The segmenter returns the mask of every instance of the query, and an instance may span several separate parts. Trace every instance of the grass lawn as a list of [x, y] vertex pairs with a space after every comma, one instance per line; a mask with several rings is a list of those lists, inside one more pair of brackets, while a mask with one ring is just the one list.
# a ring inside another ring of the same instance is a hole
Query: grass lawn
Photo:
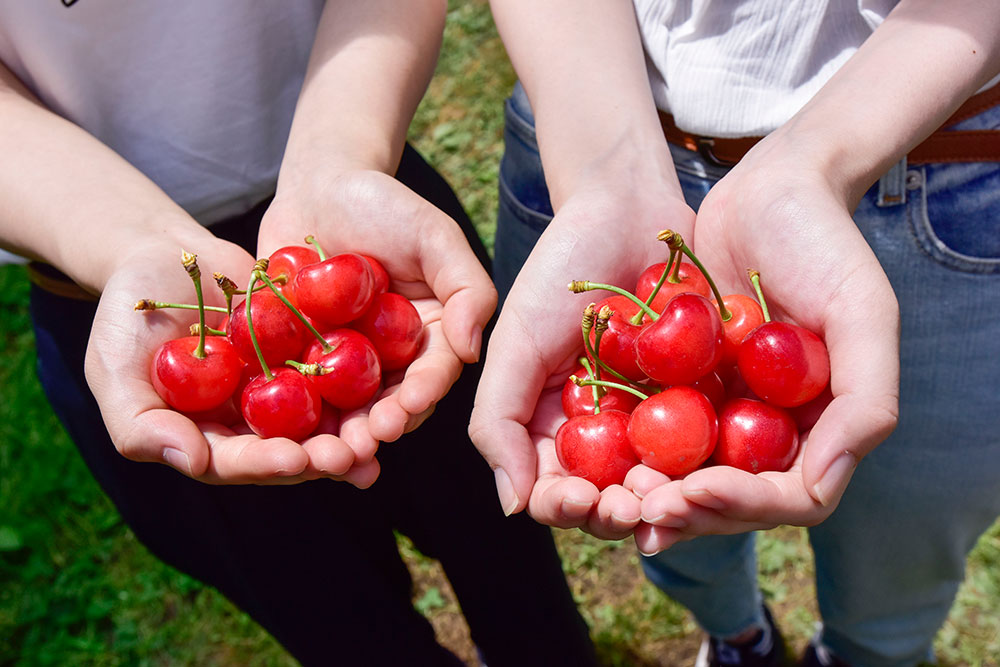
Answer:
[[[1, 266], [0, 277], [0, 665], [164, 665], [185, 664], [283, 665], [295, 663], [278, 644], [218, 593], [158, 562], [135, 538], [91, 477], [47, 406], [34, 375], [34, 345], [27, 313], [27, 286], [22, 266]], [[501, 149], [502, 103], [514, 80], [484, 0], [453, 1], [440, 66], [411, 131], [412, 142], [445, 174], [460, 195], [489, 248], [496, 205], [496, 175]], [[700, 640], [699, 632], [683, 609], [643, 579], [632, 541], [602, 542], [577, 531], [555, 531], [567, 575], [604, 661], [609, 665], [690, 665]], [[942, 666], [996, 666], [1000, 648], [1000, 523], [981, 539], [969, 562], [967, 579], [936, 645]], [[793, 646], [802, 649], [817, 619], [811, 580], [811, 556], [804, 530], [783, 528], [760, 535], [761, 584]], [[421, 555], [401, 536], [399, 544], [414, 576], [416, 606], [432, 620], [441, 641], [471, 663], [474, 655], [458, 606], [439, 565]]]

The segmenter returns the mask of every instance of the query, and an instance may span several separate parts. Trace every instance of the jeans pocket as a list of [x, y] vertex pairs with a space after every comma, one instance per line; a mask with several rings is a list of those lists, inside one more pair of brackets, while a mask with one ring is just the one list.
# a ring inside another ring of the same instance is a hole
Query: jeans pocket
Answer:
[[923, 183], [918, 196], [913, 198], [910, 213], [912, 227], [916, 238], [924, 252], [943, 265], [955, 270], [977, 274], [1000, 274], [1000, 163], [963, 163], [959, 164], [934, 164], [911, 170], [908, 180]]

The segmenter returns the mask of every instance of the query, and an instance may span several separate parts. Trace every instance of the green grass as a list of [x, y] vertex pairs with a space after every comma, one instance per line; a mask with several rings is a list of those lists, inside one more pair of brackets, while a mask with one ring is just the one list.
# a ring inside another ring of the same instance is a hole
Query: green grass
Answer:
[[[27, 311], [27, 286], [22, 266], [0, 266], [0, 665], [278, 665], [295, 663], [274, 640], [215, 591], [157, 561], [134, 537], [94, 481], [47, 406], [34, 375], [34, 344]], [[435, 78], [412, 126], [411, 141], [443, 172], [459, 194], [487, 245], [491, 247], [502, 130], [502, 103], [514, 80], [484, 1], [452, 2], [442, 56]], [[632, 542], [602, 542], [576, 531], [555, 531], [567, 576], [603, 661], [609, 665], [689, 665], [699, 642], [699, 632], [681, 606], [665, 596], [643, 578]], [[943, 666], [996, 665], [1000, 649], [1000, 523], [981, 539], [970, 559], [967, 579], [936, 645]], [[759, 545], [761, 584], [792, 643], [800, 649], [812, 632], [816, 618], [811, 579], [812, 562], [804, 531], [786, 528], [763, 534]], [[432, 620], [443, 642], [468, 659], [472, 648], [457, 603], [437, 564], [420, 555], [404, 537], [399, 545], [415, 579], [415, 604]]]

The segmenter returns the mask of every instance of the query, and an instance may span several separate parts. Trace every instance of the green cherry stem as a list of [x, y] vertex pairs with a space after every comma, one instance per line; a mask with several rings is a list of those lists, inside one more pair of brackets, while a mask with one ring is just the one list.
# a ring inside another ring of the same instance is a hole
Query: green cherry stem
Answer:
[[201, 281], [201, 272], [197, 262], [197, 256], [182, 249], [182, 264], [193, 282], [197, 299], [197, 306], [199, 317], [199, 341], [192, 355], [198, 359], [205, 359], [207, 355], [205, 351], [205, 309]]
[[320, 261], [325, 261], [327, 257], [321, 246], [313, 235], [309, 235], [304, 238], [306, 243], [313, 246], [317, 252], [319, 257]]
[[190, 324], [189, 331], [190, 335], [199, 335], [200, 331], [204, 331], [206, 335], [217, 336], [226, 336], [227, 332], [220, 330], [205, 326], [203, 329], [198, 323]]
[[569, 283], [568, 288], [571, 292], [578, 293], [589, 291], [602, 289], [619, 294], [628, 298], [641, 308], [640, 309], [654, 321], [660, 316], [641, 300], [633, 294], [622, 288], [613, 285], [588, 281], [573, 281]]
[[[196, 304], [187, 304], [163, 302], [150, 299], [141, 299], [134, 305], [134, 310], [139, 311], [150, 311], [162, 309], [175, 309], [198, 310], [199, 306]], [[227, 313], [227, 308], [218, 306], [206, 306], [203, 307], [205, 311]]]
[[[267, 381], [273, 380], [274, 376], [265, 360], [259, 345], [253, 325], [251, 311], [251, 305], [253, 289], [259, 279], [259, 277], [266, 269], [266, 260], [259, 260], [255, 266], [250, 278], [248, 289], [252, 293], [245, 300], [245, 313], [247, 325], [251, 341], [265, 377]], [[260, 268], [263, 261], [265, 268]]]
[[299, 371], [301, 374], [309, 376], [317, 376], [326, 375], [334, 370], [323, 366], [319, 362], [308, 364], [303, 363], [293, 360], [286, 360], [285, 365], [292, 367]]
[[329, 353], [334, 349], [326, 340], [323, 336], [309, 321], [287, 298], [276, 286], [268, 276], [263, 272], [259, 272], [258, 278], [265, 283], [290, 311], [302, 322], [321, 344], [324, 353]]
[[628, 392], [644, 400], [651, 395], [660, 392], [655, 389], [649, 394], [643, 392], [630, 385], [626, 385], [614, 382], [585, 379], [582, 379], [577, 376], [571, 376], [571, 381], [578, 386], [600, 386], [606, 388], [613, 388]]
[[764, 322], [770, 322], [771, 320], [769, 313], [760, 283], [760, 275], [759, 271], [752, 269], [748, 269], [747, 272], [750, 280], [755, 290], [763, 314]]
[[723, 298], [710, 274], [703, 265], [686, 244], [681, 236], [677, 233], [670, 230], [664, 230], [659, 233], [657, 238], [667, 243], [672, 248], [676, 248], [689, 258], [701, 272], [710, 286], [716, 299], [722, 321], [727, 322], [732, 318], [732, 314], [725, 305]]
[[[599, 415], [600, 411], [599, 401], [604, 392], [603, 388], [593, 385], [592, 390], [594, 405], [594, 413]], [[592, 380], [595, 379], [595, 372], [587, 357], [580, 357], [578, 361], [586, 371], [588, 378]]]

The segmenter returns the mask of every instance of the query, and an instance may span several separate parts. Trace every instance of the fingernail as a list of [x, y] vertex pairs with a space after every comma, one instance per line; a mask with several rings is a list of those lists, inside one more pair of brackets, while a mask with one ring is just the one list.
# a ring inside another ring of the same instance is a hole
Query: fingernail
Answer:
[[813, 486], [813, 496], [825, 507], [837, 501], [847, 485], [854, 470], [857, 466], [857, 459], [853, 453], [845, 451], [831, 464], [818, 483]]
[[620, 524], [625, 525], [632, 525], [638, 522], [641, 518], [630, 518], [622, 517], [613, 511], [610, 516], [611, 516], [612, 520]]
[[574, 519], [587, 514], [591, 509], [594, 504], [590, 501], [581, 501], [570, 498], [566, 498], [561, 501], [560, 508], [561, 514], [566, 518]]
[[658, 554], [662, 550], [655, 549], [649, 552], [645, 551], [640, 547], [637, 547], [640, 554], [646, 557], [652, 557]]
[[722, 510], [726, 504], [706, 489], [702, 488], [696, 488], [694, 489], [683, 489], [682, 494], [688, 499], [701, 506], [716, 510]]
[[185, 473], [190, 476], [193, 476], [190, 460], [186, 453], [175, 448], [168, 447], [163, 450], [162, 456], [165, 462], [171, 466]]
[[478, 361], [480, 357], [483, 331], [481, 327], [475, 326], [470, 337], [469, 346], [470, 353], [475, 360]]
[[494, 472], [496, 485], [499, 499], [505, 516], [510, 516], [516, 509], [519, 504], [519, 499], [511, 481], [506, 472], [501, 468], [496, 468]]
[[643, 519], [649, 524], [678, 529], [684, 528], [689, 525], [687, 521], [680, 517], [667, 513], [665, 513], [653, 519]]

